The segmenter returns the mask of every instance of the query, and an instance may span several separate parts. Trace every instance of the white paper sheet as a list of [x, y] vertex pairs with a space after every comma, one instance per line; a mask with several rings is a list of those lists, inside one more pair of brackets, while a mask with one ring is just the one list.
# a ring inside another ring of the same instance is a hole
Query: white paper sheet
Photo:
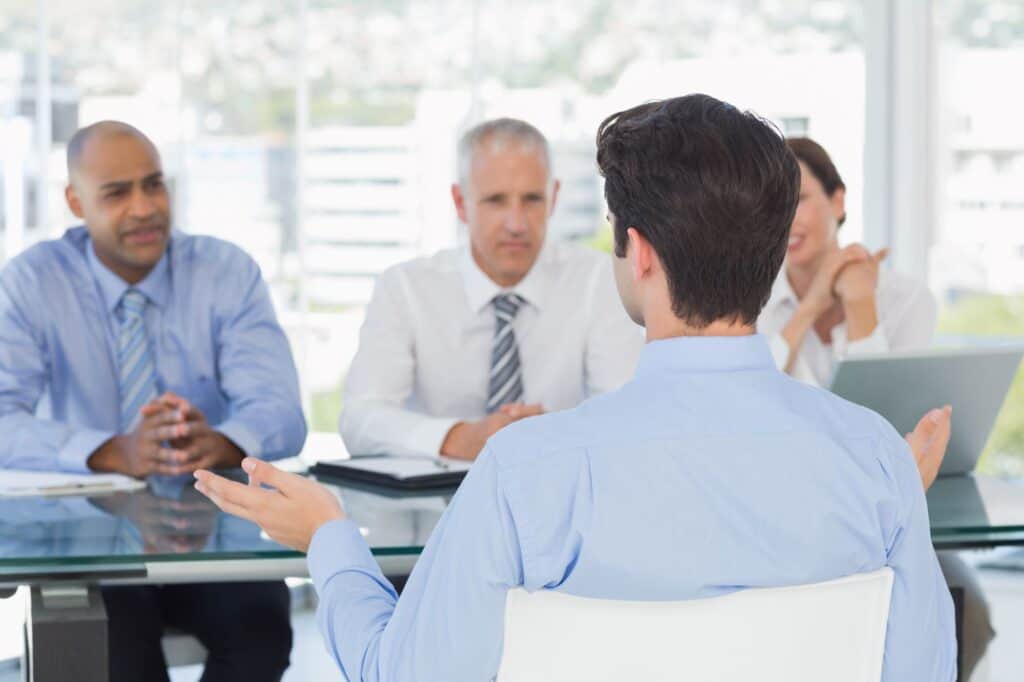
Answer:
[[145, 482], [119, 474], [108, 473], [100, 474], [78, 474], [59, 472], [13, 470], [0, 470], [0, 497], [8, 497], [72, 495], [86, 495], [110, 492], [138, 490], [146, 486]]

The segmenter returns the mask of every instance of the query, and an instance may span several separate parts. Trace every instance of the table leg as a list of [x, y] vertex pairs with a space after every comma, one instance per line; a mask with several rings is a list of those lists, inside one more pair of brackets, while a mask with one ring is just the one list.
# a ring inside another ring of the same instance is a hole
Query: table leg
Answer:
[[26, 623], [26, 639], [25, 660], [28, 682], [54, 682], [68, 680], [79, 682], [109, 682], [107, 613], [98, 587], [81, 585], [52, 585], [31, 588]]

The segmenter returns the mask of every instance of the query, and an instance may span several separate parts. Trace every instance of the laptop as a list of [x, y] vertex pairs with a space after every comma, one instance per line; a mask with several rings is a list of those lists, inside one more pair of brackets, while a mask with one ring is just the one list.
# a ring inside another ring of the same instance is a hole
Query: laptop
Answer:
[[975, 468], [1024, 355], [1024, 346], [946, 350], [933, 350], [860, 356], [842, 361], [833, 374], [830, 386], [832, 392], [850, 401], [869, 408], [885, 417], [901, 435], [911, 432], [924, 414], [931, 409], [949, 404], [953, 406], [951, 438], [939, 473], [941, 477], [967, 474]]

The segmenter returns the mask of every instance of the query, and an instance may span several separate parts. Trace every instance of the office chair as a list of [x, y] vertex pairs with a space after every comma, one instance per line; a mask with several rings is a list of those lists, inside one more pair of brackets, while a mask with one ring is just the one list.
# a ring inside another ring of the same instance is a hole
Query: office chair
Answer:
[[880, 682], [893, 573], [887, 569], [812, 585], [744, 590], [716, 598], [670, 602], [637, 602], [585, 598], [548, 590], [529, 593], [521, 589], [511, 591], [507, 598], [503, 655], [498, 682], [608, 682], [626, 680], [653, 682], [687, 679], [709, 682], [821, 682]]

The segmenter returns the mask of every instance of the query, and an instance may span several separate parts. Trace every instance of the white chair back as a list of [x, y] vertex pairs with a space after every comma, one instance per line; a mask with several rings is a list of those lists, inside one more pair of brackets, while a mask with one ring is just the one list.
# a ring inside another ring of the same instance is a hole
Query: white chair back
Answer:
[[547, 590], [529, 593], [521, 589], [510, 591], [507, 598], [503, 655], [498, 682], [653, 682], [685, 680], [702, 682], [880, 682], [893, 575], [890, 568], [811, 585], [745, 590], [717, 598], [670, 602], [638, 602], [585, 598]]

